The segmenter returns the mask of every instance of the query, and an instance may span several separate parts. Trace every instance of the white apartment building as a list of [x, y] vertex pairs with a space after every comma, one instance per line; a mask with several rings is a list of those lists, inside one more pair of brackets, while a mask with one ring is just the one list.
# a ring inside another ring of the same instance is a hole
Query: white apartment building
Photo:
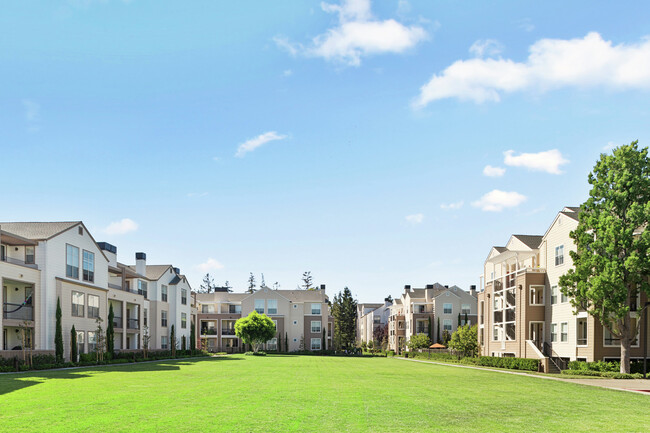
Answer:
[[386, 297], [383, 304], [377, 303], [373, 303], [357, 304], [357, 343], [373, 341], [374, 339], [375, 331], [379, 328], [388, 326], [388, 322], [390, 315], [390, 308], [393, 301]]

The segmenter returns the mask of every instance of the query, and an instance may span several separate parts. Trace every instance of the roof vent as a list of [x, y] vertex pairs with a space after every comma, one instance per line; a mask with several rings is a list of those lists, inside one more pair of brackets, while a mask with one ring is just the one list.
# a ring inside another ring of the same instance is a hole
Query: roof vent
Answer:
[[146, 254], [143, 252], [136, 252], [136, 260], [146, 260]]
[[433, 289], [434, 287], [434, 285], [432, 284], [427, 284], [426, 287], [426, 289]]
[[97, 244], [101, 250], [109, 252], [115, 254], [117, 254], [117, 247], [113, 245], [106, 242], [98, 242]]

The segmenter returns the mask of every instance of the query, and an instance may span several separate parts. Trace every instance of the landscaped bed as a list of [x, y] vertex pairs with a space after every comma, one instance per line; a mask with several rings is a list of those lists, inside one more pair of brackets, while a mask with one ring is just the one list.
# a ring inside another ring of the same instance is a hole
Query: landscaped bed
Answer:
[[650, 420], [641, 408], [650, 404], [647, 396], [495, 372], [402, 361], [390, 358], [269, 355], [260, 357], [236, 355], [196, 359], [0, 375], [0, 429], [4, 431], [63, 431], [166, 431], [307, 431], [311, 432], [354, 431], [390, 432], [459, 431], [650, 431]]

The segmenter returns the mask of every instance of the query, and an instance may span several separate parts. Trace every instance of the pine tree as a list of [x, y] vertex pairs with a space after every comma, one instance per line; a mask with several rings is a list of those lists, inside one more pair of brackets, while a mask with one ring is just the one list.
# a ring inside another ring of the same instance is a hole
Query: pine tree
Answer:
[[199, 292], [205, 293], [209, 293], [215, 291], [215, 287], [214, 281], [211, 277], [209, 273], [205, 273], [207, 274], [204, 276], [202, 284], [200, 286]]
[[352, 296], [352, 294], [348, 287], [345, 287], [342, 293], [335, 295], [332, 305], [332, 315], [334, 318], [334, 331], [337, 348], [346, 350], [350, 350], [354, 349], [356, 340], [357, 301]]
[[311, 272], [307, 271], [303, 273], [302, 278], [303, 284], [301, 287], [305, 290], [312, 290], [313, 285], [312, 283], [312, 279]]
[[186, 337], [184, 334], [181, 339], [181, 349], [184, 354], [186, 351]]
[[106, 333], [106, 339], [107, 353], [110, 360], [114, 356], [114, 330], [113, 326], [114, 314], [113, 305], [109, 303], [109, 308], [108, 321]]
[[248, 281], [248, 288], [247, 293], [254, 293], [256, 285], [255, 280], [255, 278], [252, 272], [251, 271]]
[[55, 340], [55, 357], [56, 363], [63, 363], [64, 351], [63, 339], [62, 330], [62, 314], [60, 302], [60, 298], [57, 298], [56, 317]]
[[77, 336], [75, 326], [73, 325], [71, 330], [70, 349], [70, 361], [74, 363], [78, 362], [77, 361], [78, 355], [77, 350], [78, 352], [77, 345]]

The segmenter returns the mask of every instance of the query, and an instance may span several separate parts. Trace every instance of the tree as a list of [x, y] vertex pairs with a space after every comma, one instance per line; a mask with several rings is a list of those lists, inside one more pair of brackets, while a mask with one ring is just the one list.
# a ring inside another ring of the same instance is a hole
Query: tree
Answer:
[[466, 357], [475, 357], [478, 353], [478, 336], [477, 325], [472, 326], [466, 325], [458, 328], [452, 335], [448, 343], [448, 348], [454, 350], [458, 354], [459, 360], [461, 356]]
[[279, 290], [281, 286], [279, 282], [276, 281], [273, 285], [273, 289], [275, 290]]
[[393, 299], [391, 295], [389, 294], [387, 298], [385, 300], [390, 303], [392, 304], [393, 303]]
[[322, 333], [323, 331], [322, 343], [322, 347], [321, 345], [322, 350], [327, 350], [327, 346], [326, 331], [325, 327], [323, 327]]
[[206, 275], [204, 276], [202, 284], [200, 286], [199, 292], [206, 293], [210, 293], [214, 291], [216, 287], [213, 279], [208, 272]]
[[312, 280], [311, 271], [307, 271], [303, 273], [302, 277], [302, 281], [303, 283], [301, 287], [305, 290], [312, 290], [313, 288]]
[[460, 327], [461, 327], [461, 315], [459, 311], [457, 321], [457, 328]]
[[387, 336], [388, 334], [388, 326], [387, 324], [383, 326], [379, 326], [373, 330], [373, 339], [379, 342], [383, 341]]
[[302, 334], [299, 343], [299, 350], [300, 352], [305, 351], [305, 344], [304, 337]]
[[469, 323], [468, 316], [467, 312], [465, 312], [464, 321], [465, 321], [465, 325], [468, 325]]
[[235, 324], [235, 334], [245, 343], [253, 346], [253, 351], [257, 352], [260, 345], [273, 338], [274, 338], [276, 331], [275, 323], [266, 315], [261, 315], [255, 311], [252, 311], [248, 316], [238, 319]]
[[176, 355], [176, 341], [175, 326], [172, 324], [170, 331], [170, 338], [171, 356], [174, 358]]
[[228, 280], [226, 280], [224, 284], [225, 289], [226, 287], [227, 292], [232, 292], [232, 286], [230, 285]]
[[277, 350], [278, 352], [282, 352], [282, 339], [281, 334], [278, 334], [277, 339]]
[[429, 337], [423, 333], [419, 333], [421, 334], [414, 335], [408, 340], [407, 345], [410, 350], [420, 349], [424, 348], [428, 348], [431, 344]]
[[288, 337], [288, 333], [285, 333], [285, 352], [289, 353], [289, 346]]
[[143, 348], [143, 359], [147, 359], [148, 355], [148, 351], [151, 337], [149, 331], [149, 327], [145, 325], [143, 328], [142, 346]]
[[255, 279], [253, 273], [251, 272], [248, 280], [248, 284], [249, 284], [248, 288], [247, 293], [254, 293], [256, 285], [255, 283]]
[[71, 330], [70, 349], [70, 361], [74, 363], [76, 363], [78, 358], [78, 354], [77, 335], [76, 330], [74, 325], [73, 325]]
[[105, 346], [106, 342], [104, 332], [102, 326], [102, 321], [101, 317], [97, 317], [96, 320], [97, 327], [95, 331], [95, 346], [96, 358], [97, 362], [103, 362], [104, 358]]
[[430, 340], [433, 340], [433, 336], [432, 323], [431, 317], [429, 315], [428, 322], [428, 336]]
[[266, 287], [264, 275], [265, 274], [261, 273], [261, 281], [260, 286], [261, 288]]
[[334, 339], [337, 349], [350, 350], [354, 348], [356, 338], [357, 302], [352, 296], [351, 292], [347, 286], [343, 291], [334, 296], [331, 313], [334, 319]]
[[30, 368], [33, 364], [32, 359], [32, 335], [33, 331], [31, 327], [27, 321], [25, 321], [20, 323], [19, 328], [21, 339], [21, 343], [23, 358], [23, 360]]
[[60, 302], [60, 298], [57, 298], [56, 316], [55, 341], [55, 357], [56, 363], [63, 363], [64, 351], [63, 339], [62, 330], [62, 314]]
[[437, 317], [437, 335], [436, 342], [440, 344], [442, 343], [440, 331], [440, 319], [441, 318]]
[[108, 321], [106, 333], [106, 341], [107, 351], [109, 359], [113, 357], [114, 353], [114, 331], [113, 324], [114, 314], [113, 305], [109, 303], [109, 308]]
[[451, 338], [450, 332], [446, 329], [444, 329], [442, 335], [442, 344], [447, 345]]
[[650, 221], [650, 161], [647, 148], [639, 149], [637, 140], [628, 145], [619, 146], [611, 155], [602, 154], [588, 178], [591, 188], [588, 200], [580, 206], [578, 227], [569, 235], [575, 241], [576, 251], [570, 252], [574, 267], [561, 277], [559, 283], [561, 292], [569, 297], [574, 308], [584, 309], [598, 320], [620, 343], [620, 373], [630, 373], [630, 347], [638, 334], [641, 321], [631, 318], [631, 312], [637, 310], [637, 317], [641, 317], [647, 307], [638, 305], [637, 300], [641, 292], [650, 293], [647, 277], [650, 272], [650, 232], [647, 228]]
[[195, 328], [195, 324], [193, 323], [191, 324], [190, 335], [190, 349], [193, 353], [195, 351], [196, 347], [196, 341]]
[[183, 353], [185, 353], [187, 349], [186, 337], [184, 334], [181, 338], [181, 349]]

